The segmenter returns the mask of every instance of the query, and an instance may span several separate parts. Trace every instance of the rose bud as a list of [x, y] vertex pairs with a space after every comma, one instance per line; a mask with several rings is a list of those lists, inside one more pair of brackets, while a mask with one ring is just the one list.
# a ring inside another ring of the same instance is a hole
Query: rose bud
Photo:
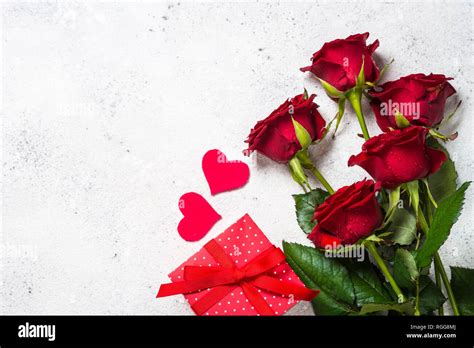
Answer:
[[311, 141], [321, 139], [324, 133], [326, 123], [318, 111], [318, 105], [313, 102], [316, 95], [305, 97], [306, 94], [300, 94], [286, 101], [275, 110], [266, 118], [257, 122], [245, 142], [249, 144], [248, 148], [244, 153], [249, 156], [252, 151], [257, 151], [275, 161], [282, 163], [286, 163], [290, 161], [302, 147], [295, 131], [295, 124], [302, 125], [309, 135]]
[[358, 76], [364, 62], [364, 72], [365, 82], [375, 82], [378, 78], [380, 73], [378, 68], [372, 57], [373, 54], [379, 45], [379, 41], [375, 40], [372, 44], [368, 45], [366, 43], [369, 33], [351, 35], [345, 39], [338, 39], [324, 44], [320, 50], [313, 54], [312, 61], [312, 65], [299, 69], [304, 72], [309, 70], [318, 78], [327, 83], [341, 92], [345, 92], [356, 86]]
[[371, 90], [369, 93], [373, 98], [371, 102], [371, 106], [375, 114], [377, 123], [383, 131], [387, 131], [389, 127], [394, 128], [403, 128], [403, 126], [397, 122], [396, 114], [401, 114], [410, 124], [430, 127], [435, 126], [442, 121], [447, 98], [456, 93], [455, 88], [447, 81], [453, 79], [440, 74], [433, 74], [427, 75], [419, 73], [406, 76], [395, 81], [391, 81], [379, 86], [380, 91]]
[[348, 186], [342, 187], [329, 197], [315, 210], [314, 219], [318, 222], [308, 237], [317, 247], [335, 246], [355, 243], [360, 239], [370, 235], [376, 229], [382, 225], [383, 219], [383, 215], [380, 207], [375, 195], [375, 186], [373, 180], [364, 180]]
[[349, 166], [358, 165], [367, 171], [382, 187], [390, 189], [394, 188], [404, 183], [423, 178], [437, 171], [446, 159], [446, 155], [442, 151], [426, 146], [426, 136], [429, 130], [425, 128], [417, 126], [412, 126], [399, 130], [395, 130], [373, 137], [364, 143], [362, 147], [362, 152], [355, 156], [351, 156], [348, 162]]

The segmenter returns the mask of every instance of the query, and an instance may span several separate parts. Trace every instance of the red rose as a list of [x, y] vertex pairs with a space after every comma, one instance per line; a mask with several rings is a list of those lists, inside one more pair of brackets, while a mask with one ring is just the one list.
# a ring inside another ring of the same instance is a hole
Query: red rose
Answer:
[[301, 146], [297, 138], [291, 116], [305, 128], [310, 135], [313, 141], [321, 138], [323, 134], [326, 123], [318, 111], [318, 105], [312, 102], [316, 95], [312, 95], [306, 100], [302, 94], [287, 100], [266, 118], [258, 122], [251, 131], [246, 141], [249, 145], [248, 149], [245, 153], [248, 155], [255, 150], [280, 163], [286, 163], [293, 158], [298, 151], [301, 150]]
[[350, 35], [345, 39], [338, 39], [324, 44], [320, 50], [313, 54], [312, 61], [312, 65], [299, 69], [304, 72], [310, 71], [319, 78], [325, 81], [343, 93], [356, 85], [357, 76], [361, 70], [363, 58], [364, 60], [364, 68], [365, 80], [368, 82], [375, 82], [379, 76], [379, 70], [371, 56], [379, 45], [378, 39], [368, 46], [366, 43], [369, 33]]
[[352, 244], [356, 242], [360, 239], [373, 233], [383, 222], [383, 214], [375, 196], [375, 186], [373, 180], [364, 180], [348, 186], [342, 187], [329, 197], [316, 210], [314, 214], [314, 218], [318, 223], [307, 237], [318, 247], [323, 248], [328, 245]]
[[425, 177], [437, 171], [446, 159], [446, 155], [441, 151], [428, 147], [425, 142], [429, 129], [417, 126], [411, 126], [411, 127], [399, 130], [394, 130], [374, 137], [368, 140], [363, 144], [361, 153], [355, 156], [351, 156], [348, 162], [348, 166], [358, 165], [364, 169], [378, 182], [385, 188], [394, 188], [401, 184]]
[[395, 114], [399, 111], [411, 124], [430, 127], [439, 124], [443, 118], [446, 99], [457, 92], [448, 81], [452, 79], [440, 74], [433, 74], [427, 75], [419, 73], [406, 76], [394, 81], [387, 82], [380, 86], [381, 91], [370, 90], [370, 95], [374, 98], [371, 102], [372, 108], [376, 116], [377, 123], [383, 131], [387, 131], [389, 127], [398, 128], [395, 119]]

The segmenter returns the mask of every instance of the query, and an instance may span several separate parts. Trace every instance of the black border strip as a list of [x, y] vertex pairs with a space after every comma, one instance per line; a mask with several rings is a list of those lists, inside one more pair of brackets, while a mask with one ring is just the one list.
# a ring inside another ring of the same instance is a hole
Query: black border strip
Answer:
[[[292, 347], [297, 343], [342, 345], [373, 344], [379, 345], [383, 343], [421, 345], [464, 345], [472, 347], [474, 342], [474, 317], [385, 317], [381, 316], [351, 317], [284, 316], [280, 317], [206, 317], [184, 316], [0, 316], [0, 348], [18, 345], [98, 344], [102, 345], [163, 343], [176, 344], [214, 344], [233, 343], [246, 345], [251, 344], [288, 344]], [[26, 323], [42, 325], [55, 325], [55, 341], [51, 342], [46, 338], [18, 338], [19, 326]], [[407, 334], [431, 333], [456, 334], [456, 338], [407, 338]], [[426, 327], [422, 332], [417, 327]]]

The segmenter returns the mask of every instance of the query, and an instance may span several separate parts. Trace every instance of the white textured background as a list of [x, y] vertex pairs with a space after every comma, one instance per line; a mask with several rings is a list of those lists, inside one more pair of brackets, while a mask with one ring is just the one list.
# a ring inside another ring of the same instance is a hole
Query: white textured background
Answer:
[[[380, 61], [395, 59], [385, 80], [416, 72], [443, 73], [453, 77], [463, 105], [456, 118], [459, 139], [447, 146], [456, 160], [461, 182], [473, 178], [473, 119], [472, 2], [329, 2], [309, 3], [85, 2], [15, 2], [2, 4], [2, 142], [3, 194], [0, 269], [0, 312], [10, 314], [188, 314], [192, 313], [180, 296], [155, 300], [159, 284], [168, 280], [165, 275], [247, 211], [277, 246], [284, 239], [307, 243], [295, 220], [291, 195], [300, 191], [285, 168], [260, 157], [251, 162], [251, 181], [244, 189], [211, 197], [200, 166], [202, 156], [208, 148], [220, 148], [232, 158], [242, 158], [243, 141], [256, 121], [266, 116], [287, 97], [300, 93], [304, 87], [319, 95], [316, 100], [327, 121], [336, 113], [336, 105], [328, 99], [315, 81], [298, 70], [325, 41], [366, 31], [382, 42], [377, 54]], [[360, 131], [353, 112], [345, 116], [335, 143], [329, 138], [318, 148], [313, 148], [313, 158], [335, 188], [365, 177], [363, 170], [345, 166], [350, 155], [358, 152], [363, 141], [354, 135]], [[201, 192], [223, 217], [202, 241], [188, 244], [179, 237], [175, 228], [182, 217], [176, 205], [181, 194], [190, 191]], [[473, 202], [469, 196], [464, 213], [441, 251], [445, 264], [474, 267]], [[292, 313], [312, 313], [307, 304], [300, 304]], [[367, 111], [370, 132], [377, 132], [371, 113]]]

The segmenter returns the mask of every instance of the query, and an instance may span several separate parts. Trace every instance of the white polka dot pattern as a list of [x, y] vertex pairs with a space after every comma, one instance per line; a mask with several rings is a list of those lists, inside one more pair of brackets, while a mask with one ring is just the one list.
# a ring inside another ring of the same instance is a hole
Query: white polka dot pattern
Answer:
[[[248, 213], [214, 239], [228, 253], [235, 264], [240, 267], [251, 261], [263, 251], [267, 249], [272, 245], [263, 233], [250, 217]], [[234, 286], [234, 289], [221, 300], [208, 310], [204, 315], [258, 315], [258, 313], [245, 296], [240, 286]], [[183, 281], [184, 266], [194, 266], [213, 267], [219, 265], [206, 250], [203, 248], [192, 256], [169, 275], [170, 279], [174, 282]], [[279, 307], [277, 311], [274, 310], [276, 315], [281, 315], [296, 304], [297, 301], [286, 297], [259, 289], [259, 293], [263, 296], [271, 308]], [[268, 274], [276, 279], [287, 281], [299, 285], [303, 285], [297, 276], [286, 262], [271, 270]], [[202, 291], [194, 294], [184, 295], [185, 299], [192, 305], [208, 292]]]

